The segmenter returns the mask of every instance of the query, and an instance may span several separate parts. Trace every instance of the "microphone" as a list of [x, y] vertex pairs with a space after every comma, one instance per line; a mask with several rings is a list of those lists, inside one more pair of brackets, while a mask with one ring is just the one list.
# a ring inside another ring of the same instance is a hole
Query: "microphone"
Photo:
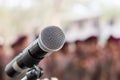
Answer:
[[38, 39], [37, 39], [32, 43], [17, 56], [6, 66], [5, 71], [5, 72], [9, 78], [14, 78], [21, 74], [21, 73], [25, 71], [25, 69], [27, 69], [33, 67], [33, 66], [38, 64], [40, 61], [41, 60], [44, 58], [47, 53], [57, 51], [62, 48], [62, 47], [64, 44], [65, 40], [65, 36], [62, 30], [56, 26], [50, 26], [42, 30], [40, 34], [39, 35]]

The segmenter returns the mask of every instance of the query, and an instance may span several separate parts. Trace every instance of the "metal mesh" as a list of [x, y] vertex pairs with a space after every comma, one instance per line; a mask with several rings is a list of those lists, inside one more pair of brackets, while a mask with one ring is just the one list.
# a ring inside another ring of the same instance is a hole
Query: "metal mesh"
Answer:
[[63, 46], [65, 38], [65, 36], [62, 30], [59, 28], [55, 26], [51, 26], [46, 28], [41, 32], [41, 40], [45, 46], [49, 49], [55, 50], [61, 48]]

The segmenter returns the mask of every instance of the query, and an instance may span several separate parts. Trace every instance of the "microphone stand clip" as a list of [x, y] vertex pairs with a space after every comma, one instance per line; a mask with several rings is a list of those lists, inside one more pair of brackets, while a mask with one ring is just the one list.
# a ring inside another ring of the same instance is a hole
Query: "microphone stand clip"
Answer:
[[44, 73], [43, 69], [35, 65], [34, 65], [31, 69], [27, 71], [25, 75], [21, 80], [36, 80], [40, 78]]

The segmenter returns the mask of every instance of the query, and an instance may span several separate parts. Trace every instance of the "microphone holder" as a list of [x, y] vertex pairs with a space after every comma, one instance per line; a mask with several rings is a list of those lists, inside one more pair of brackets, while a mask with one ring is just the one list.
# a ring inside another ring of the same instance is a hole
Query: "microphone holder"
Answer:
[[35, 65], [31, 68], [31, 69], [26, 72], [26, 75], [20, 80], [36, 80], [40, 78], [44, 73], [43, 69]]

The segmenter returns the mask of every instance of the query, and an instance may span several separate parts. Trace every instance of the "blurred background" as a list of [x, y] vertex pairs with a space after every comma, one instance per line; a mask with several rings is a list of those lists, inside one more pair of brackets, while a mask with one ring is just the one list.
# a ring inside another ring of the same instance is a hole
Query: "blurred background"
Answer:
[[0, 72], [1, 72], [0, 76], [0, 80], [8, 80], [4, 72], [4, 69], [6, 65], [7, 64], [24, 49], [33, 41], [38, 37], [41, 30], [46, 27], [51, 25], [55, 25], [60, 27], [64, 32], [66, 36], [66, 39], [65, 44], [62, 49], [49, 56], [42, 60], [39, 64], [39, 66], [43, 68], [45, 72], [42, 78], [47, 78], [56, 77], [60, 80], [120, 80], [120, 1], [118, 0], [0, 0]]

